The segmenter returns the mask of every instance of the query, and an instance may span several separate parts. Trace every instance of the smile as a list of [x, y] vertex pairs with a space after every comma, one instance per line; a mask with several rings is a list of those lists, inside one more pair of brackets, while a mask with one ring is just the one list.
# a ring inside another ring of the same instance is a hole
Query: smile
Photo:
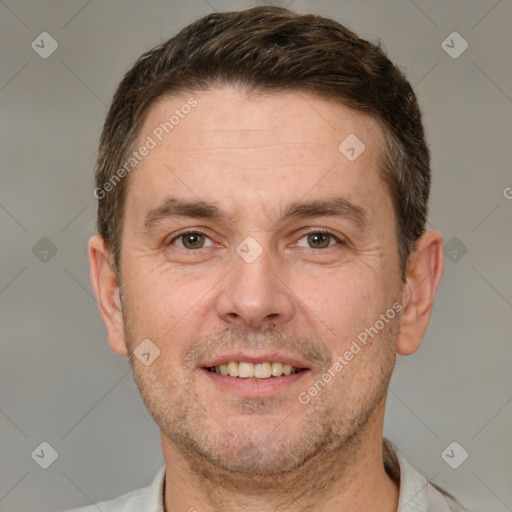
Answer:
[[226, 376], [243, 379], [269, 379], [275, 377], [288, 376], [303, 371], [303, 368], [296, 368], [289, 364], [284, 364], [280, 362], [264, 362], [254, 364], [250, 362], [240, 361], [230, 361], [230, 362], [206, 368], [208, 371]]

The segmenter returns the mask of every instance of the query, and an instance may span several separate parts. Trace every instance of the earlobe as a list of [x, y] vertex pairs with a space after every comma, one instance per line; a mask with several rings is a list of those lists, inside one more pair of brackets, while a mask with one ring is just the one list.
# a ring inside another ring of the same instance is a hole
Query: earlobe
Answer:
[[403, 286], [402, 293], [402, 299], [403, 309], [400, 324], [400, 332], [397, 347], [397, 353], [401, 355], [409, 355], [415, 352], [419, 347], [430, 320], [436, 291], [442, 274], [443, 264], [443, 255], [442, 251], [443, 241], [442, 235], [436, 231], [429, 231], [422, 236], [418, 242], [416, 250], [410, 255], [408, 263], [406, 281]]
[[111, 256], [101, 236], [95, 235], [89, 240], [88, 249], [89, 254], [90, 274], [91, 283], [95, 293], [99, 306], [103, 322], [106, 328], [110, 345], [113, 351], [119, 355], [128, 355], [124, 334], [122, 308], [118, 283], [116, 275], [112, 268], [110, 260]]

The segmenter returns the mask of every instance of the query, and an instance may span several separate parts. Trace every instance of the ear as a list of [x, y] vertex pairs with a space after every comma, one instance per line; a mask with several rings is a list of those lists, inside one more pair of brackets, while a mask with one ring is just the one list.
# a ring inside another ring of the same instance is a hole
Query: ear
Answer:
[[418, 241], [416, 250], [409, 256], [406, 279], [402, 289], [402, 302], [403, 308], [400, 325], [400, 332], [397, 347], [397, 353], [401, 355], [409, 355], [415, 352], [419, 347], [430, 320], [436, 291], [441, 278], [443, 267], [443, 237], [438, 231], [428, 231]]
[[90, 278], [99, 306], [102, 319], [107, 331], [110, 346], [114, 352], [120, 355], [128, 355], [124, 334], [121, 302], [117, 278], [111, 266], [111, 256], [101, 236], [95, 235], [89, 239], [88, 249], [90, 269]]

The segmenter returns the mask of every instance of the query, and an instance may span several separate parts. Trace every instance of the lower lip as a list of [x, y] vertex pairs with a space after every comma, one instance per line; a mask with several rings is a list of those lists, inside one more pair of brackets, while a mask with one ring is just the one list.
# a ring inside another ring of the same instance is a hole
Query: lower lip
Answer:
[[203, 373], [215, 383], [225, 390], [241, 397], [257, 398], [274, 396], [286, 390], [295, 383], [304, 378], [305, 375], [309, 374], [310, 370], [305, 370], [288, 376], [272, 377], [266, 379], [246, 378], [246, 379], [227, 376], [213, 372], [203, 368]]

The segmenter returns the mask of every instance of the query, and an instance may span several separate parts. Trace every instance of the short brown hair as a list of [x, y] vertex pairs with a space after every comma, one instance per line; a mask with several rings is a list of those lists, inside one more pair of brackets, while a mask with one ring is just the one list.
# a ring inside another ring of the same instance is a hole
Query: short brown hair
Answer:
[[115, 94], [106, 119], [101, 138], [97, 163], [95, 196], [99, 199], [97, 223], [98, 230], [112, 254], [115, 268], [120, 269], [120, 251], [127, 178], [117, 181], [107, 195], [103, 189], [125, 162], [139, 133], [150, 107], [165, 94], [208, 90], [217, 85], [237, 85], [249, 91], [302, 91], [337, 100], [350, 107], [370, 115], [377, 121], [383, 132], [386, 146], [381, 172], [394, 206], [401, 271], [404, 278], [408, 256], [425, 230], [430, 186], [430, 155], [425, 140], [418, 103], [411, 86], [399, 68], [389, 60], [380, 46], [360, 38], [356, 34], [334, 20], [311, 14], [300, 14], [284, 8], [265, 6], [240, 11], [210, 14], [185, 27], [173, 38], [142, 55], [124, 77]]

